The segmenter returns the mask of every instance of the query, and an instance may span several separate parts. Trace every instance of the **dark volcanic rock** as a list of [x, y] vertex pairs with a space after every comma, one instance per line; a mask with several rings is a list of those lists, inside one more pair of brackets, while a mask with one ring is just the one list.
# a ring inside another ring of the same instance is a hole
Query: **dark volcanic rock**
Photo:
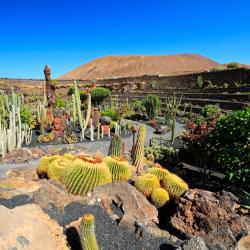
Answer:
[[189, 240], [184, 241], [182, 245], [177, 248], [176, 250], [208, 250], [204, 241], [201, 237], [197, 236], [198, 237], [194, 237]]
[[177, 211], [171, 219], [171, 223], [174, 228], [184, 233], [188, 236], [201, 236], [205, 241], [209, 249], [233, 249], [238, 240], [247, 233], [245, 217], [241, 213], [240, 207], [238, 204], [238, 200], [232, 193], [223, 191], [219, 193], [215, 193], [197, 189], [191, 189], [184, 194], [184, 196], [179, 199], [178, 204]]

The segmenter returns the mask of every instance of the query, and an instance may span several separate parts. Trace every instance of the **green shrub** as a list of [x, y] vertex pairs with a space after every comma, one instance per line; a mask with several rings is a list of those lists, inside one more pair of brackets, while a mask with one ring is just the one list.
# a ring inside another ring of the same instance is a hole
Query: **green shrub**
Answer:
[[29, 127], [34, 128], [36, 123], [35, 117], [31, 109], [23, 105], [21, 108], [20, 112], [21, 122], [26, 124], [28, 124]]
[[133, 104], [133, 110], [138, 113], [144, 112], [142, 111], [144, 110], [143, 101], [142, 100], [136, 100]]
[[144, 99], [143, 104], [146, 110], [148, 117], [150, 120], [155, 119], [156, 116], [161, 104], [161, 102], [158, 96], [154, 95], [149, 95]]
[[61, 97], [60, 95], [56, 95], [55, 102], [55, 107], [64, 108], [65, 108], [66, 104], [66, 100]]
[[210, 68], [210, 72], [214, 72], [223, 71], [225, 70], [225, 68], [220, 66], [221, 67], [215, 67], [211, 69]]
[[201, 89], [203, 86], [203, 80], [202, 76], [198, 76], [196, 85], [197, 87], [197, 88]]
[[98, 87], [91, 90], [91, 96], [92, 104], [95, 106], [99, 106], [104, 100], [106, 98], [111, 95], [111, 93], [109, 89], [101, 87]]
[[112, 121], [116, 121], [118, 120], [118, 116], [115, 109], [113, 107], [109, 107], [107, 108], [103, 111], [101, 111], [101, 116], [106, 116], [110, 117]]
[[71, 86], [68, 91], [68, 95], [73, 95], [75, 92], [75, 87], [73, 86]]
[[205, 141], [204, 145], [206, 145], [205, 149], [209, 154], [210, 159], [221, 169], [225, 170], [226, 175], [230, 180], [244, 184], [250, 183], [250, 149], [250, 108], [246, 108], [246, 109], [238, 111], [222, 116], [218, 121], [215, 127], [208, 135]]
[[216, 105], [209, 104], [202, 108], [201, 113], [200, 111], [200, 115], [204, 117], [206, 121], [207, 120], [211, 120], [215, 118], [221, 114], [221, 109]]
[[227, 64], [227, 69], [235, 69], [240, 68], [240, 64], [236, 62], [232, 62]]

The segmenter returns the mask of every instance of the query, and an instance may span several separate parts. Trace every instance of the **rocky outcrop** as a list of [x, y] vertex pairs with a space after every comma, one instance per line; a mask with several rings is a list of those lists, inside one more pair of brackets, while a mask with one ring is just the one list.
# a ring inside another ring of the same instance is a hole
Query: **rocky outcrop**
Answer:
[[191, 189], [185, 193], [183, 197], [179, 199], [178, 204], [177, 211], [171, 219], [171, 223], [174, 228], [189, 236], [201, 236], [205, 241], [208, 248], [215, 249], [226, 249], [224, 250], [234, 249], [238, 239], [247, 233], [245, 219], [242, 213], [243, 211], [238, 204], [238, 200], [231, 192], [225, 192], [215, 193], [198, 189]]
[[52, 220], [37, 206], [33, 204], [29, 204], [23, 206], [17, 207], [13, 209], [9, 209], [3, 206], [0, 206], [1, 221], [0, 234], [0, 249], [17, 249], [15, 250], [23, 249], [32, 250], [36, 249], [57, 250], [64, 250], [68, 249], [66, 242], [66, 238], [63, 234], [63, 230], [56, 222]]

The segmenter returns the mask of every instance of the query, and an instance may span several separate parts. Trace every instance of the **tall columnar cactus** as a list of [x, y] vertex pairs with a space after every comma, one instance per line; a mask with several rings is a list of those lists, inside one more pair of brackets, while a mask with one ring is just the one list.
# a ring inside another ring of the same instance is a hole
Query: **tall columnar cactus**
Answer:
[[95, 234], [94, 223], [94, 216], [91, 214], [85, 214], [82, 219], [81, 228], [81, 238], [82, 248], [85, 250], [97, 250], [99, 249], [96, 238]]
[[170, 195], [176, 197], [180, 197], [185, 191], [189, 189], [188, 184], [178, 176], [172, 173], [170, 173], [164, 177], [162, 181], [163, 187], [168, 191]]
[[37, 174], [42, 177], [46, 177], [47, 175], [49, 165], [55, 160], [59, 158], [61, 156], [55, 155], [51, 156], [46, 156], [42, 157], [39, 161], [38, 166], [36, 169]]
[[67, 166], [70, 162], [71, 161], [67, 159], [64, 157], [58, 157], [48, 166], [47, 175], [49, 179], [59, 180], [60, 181], [62, 177], [63, 171]]
[[44, 104], [40, 103], [39, 102], [37, 109], [37, 115], [38, 121], [40, 128], [40, 134], [43, 135], [45, 134], [45, 129], [46, 113], [46, 108]]
[[171, 139], [172, 143], [173, 142], [175, 138], [175, 133], [176, 121], [176, 117], [179, 111], [179, 108], [181, 104], [182, 99], [181, 97], [178, 101], [174, 92], [174, 95], [166, 100], [166, 106], [167, 112], [171, 115], [172, 119], [171, 137]]
[[23, 126], [23, 130], [25, 142], [26, 145], [29, 145], [31, 143], [32, 139], [32, 129], [28, 124], [24, 124]]
[[124, 155], [123, 148], [123, 143], [121, 137], [118, 135], [114, 135], [111, 140], [110, 142], [109, 151], [108, 155], [111, 156], [115, 156], [120, 157]]
[[144, 196], [149, 197], [151, 194], [155, 189], [160, 187], [160, 183], [158, 179], [155, 175], [151, 174], [145, 174], [143, 175], [138, 177], [135, 183], [135, 188], [136, 186], [137, 190], [141, 192]]
[[108, 167], [104, 161], [99, 157], [83, 156], [79, 156], [70, 166], [66, 168], [65, 173], [64, 171], [63, 181], [68, 191], [73, 194], [79, 195], [83, 195], [91, 191], [94, 187], [103, 185], [112, 182], [112, 176], [110, 171]]
[[86, 130], [88, 124], [89, 124], [91, 116], [91, 94], [88, 94], [87, 97], [88, 102], [87, 105], [87, 112], [85, 121], [83, 130], [85, 131], [85, 128]]
[[153, 167], [151, 168], [146, 172], [152, 174], [156, 176], [157, 176], [157, 178], [161, 181], [169, 174], [171, 173], [167, 170], [163, 168], [155, 167]]
[[74, 127], [76, 125], [77, 117], [77, 112], [76, 101], [75, 94], [72, 94], [72, 116]]
[[151, 199], [152, 203], [158, 207], [162, 207], [164, 205], [168, 202], [170, 198], [168, 193], [165, 189], [161, 188], [158, 188], [154, 190], [153, 191], [151, 195]]
[[140, 125], [137, 137], [136, 145], [135, 143], [133, 154], [132, 157], [134, 166], [136, 167], [137, 171], [141, 171], [143, 170], [144, 162], [144, 148], [146, 132], [146, 128], [144, 124], [142, 125]]
[[131, 166], [128, 161], [125, 158], [121, 157], [109, 156], [104, 159], [105, 161], [105, 162], [109, 168], [112, 175], [112, 180], [115, 181], [128, 181], [131, 176]]

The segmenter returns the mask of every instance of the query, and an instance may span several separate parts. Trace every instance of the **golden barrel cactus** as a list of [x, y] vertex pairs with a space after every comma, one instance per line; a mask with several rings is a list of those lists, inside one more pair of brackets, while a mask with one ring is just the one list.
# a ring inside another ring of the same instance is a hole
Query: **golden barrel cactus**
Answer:
[[57, 155], [53, 155], [51, 156], [46, 156], [42, 157], [39, 161], [38, 166], [36, 169], [37, 174], [40, 176], [46, 176], [47, 174], [48, 168], [51, 163], [58, 158], [60, 157]]
[[59, 182], [62, 178], [62, 174], [64, 170], [67, 166], [69, 163], [71, 161], [63, 157], [59, 157], [56, 159], [49, 165], [47, 173], [48, 178], [51, 179], [59, 180]]
[[170, 173], [169, 171], [161, 167], [153, 167], [151, 168], [146, 172], [157, 176], [160, 181], [162, 181], [164, 178], [165, 177]]
[[158, 188], [154, 190], [153, 191], [151, 195], [151, 200], [154, 205], [158, 207], [162, 207], [164, 205], [168, 202], [170, 198], [168, 193], [165, 189], [161, 188]]

